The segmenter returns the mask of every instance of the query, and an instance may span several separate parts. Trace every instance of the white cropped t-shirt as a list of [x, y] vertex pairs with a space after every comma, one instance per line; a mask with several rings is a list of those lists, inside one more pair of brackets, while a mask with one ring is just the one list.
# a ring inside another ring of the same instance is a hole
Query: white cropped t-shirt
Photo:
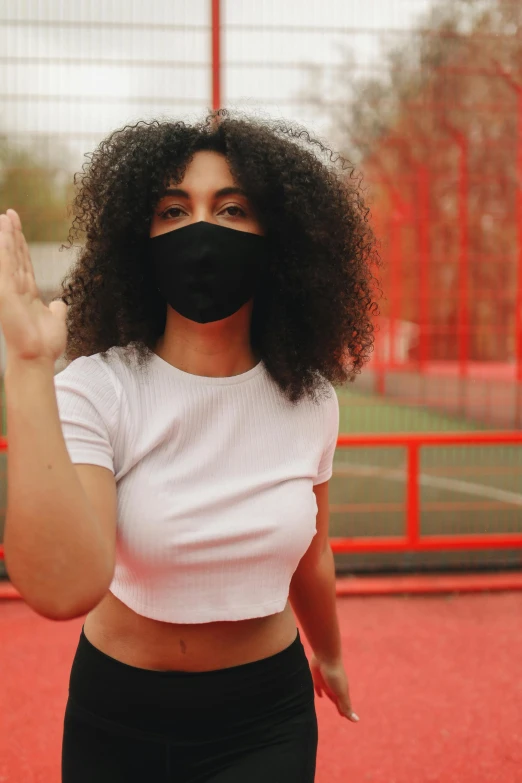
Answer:
[[201, 623], [266, 616], [283, 610], [287, 602], [291, 577], [315, 535], [317, 507], [313, 487], [330, 479], [338, 432], [339, 410], [336, 394], [331, 386], [317, 403], [307, 398], [293, 405], [283, 396], [262, 363], [240, 375], [221, 378], [196, 376], [179, 370], [155, 355], [145, 367], [123, 361], [123, 349], [111, 349], [106, 360], [98, 354], [77, 359], [54, 378], [64, 439], [72, 462], [102, 466], [115, 473], [118, 503], [116, 569], [109, 591], [137, 613], [157, 620], [175, 623]]

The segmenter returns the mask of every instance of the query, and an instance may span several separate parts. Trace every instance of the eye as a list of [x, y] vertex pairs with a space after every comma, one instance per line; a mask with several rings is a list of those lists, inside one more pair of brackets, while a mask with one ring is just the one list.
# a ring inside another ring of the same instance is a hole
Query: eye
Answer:
[[228, 214], [228, 216], [236, 218], [237, 217], [246, 217], [247, 215], [243, 209], [237, 205], [229, 205], [222, 209], [219, 214]]
[[179, 207], [173, 206], [168, 208], [159, 214], [162, 219], [174, 218], [172, 219], [177, 218], [183, 215], [186, 215], [187, 213]]

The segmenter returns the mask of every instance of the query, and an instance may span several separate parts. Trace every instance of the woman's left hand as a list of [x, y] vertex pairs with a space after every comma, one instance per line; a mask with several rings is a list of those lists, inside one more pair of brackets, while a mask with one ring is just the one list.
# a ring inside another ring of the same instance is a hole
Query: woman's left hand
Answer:
[[342, 660], [334, 662], [325, 662], [320, 660], [313, 654], [310, 661], [310, 667], [314, 683], [315, 691], [320, 698], [324, 692], [336, 706], [340, 715], [353, 722], [359, 722], [359, 717], [352, 711], [351, 700], [349, 690], [348, 680]]

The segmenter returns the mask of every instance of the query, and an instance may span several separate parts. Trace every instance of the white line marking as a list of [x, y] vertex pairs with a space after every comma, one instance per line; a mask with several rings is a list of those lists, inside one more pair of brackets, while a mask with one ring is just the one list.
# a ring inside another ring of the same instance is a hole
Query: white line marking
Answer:
[[[430, 476], [426, 474], [419, 473], [419, 485], [438, 488], [478, 496], [488, 497], [511, 505], [522, 506], [522, 494], [512, 492], [481, 484], [453, 479]], [[335, 474], [375, 477], [395, 481], [407, 482], [407, 471], [403, 469], [389, 469], [366, 465], [345, 464], [335, 466], [334, 470]]]

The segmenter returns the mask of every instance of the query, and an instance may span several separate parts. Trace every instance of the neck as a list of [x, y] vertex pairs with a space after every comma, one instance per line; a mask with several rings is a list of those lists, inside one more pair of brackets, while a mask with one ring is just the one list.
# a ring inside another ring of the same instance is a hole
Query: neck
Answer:
[[252, 307], [249, 302], [235, 314], [224, 320], [207, 324], [199, 324], [185, 318], [168, 306], [165, 332], [156, 345], [155, 352], [161, 358], [179, 369], [191, 374], [212, 377], [229, 377], [246, 372], [258, 364], [250, 343], [250, 327]]

